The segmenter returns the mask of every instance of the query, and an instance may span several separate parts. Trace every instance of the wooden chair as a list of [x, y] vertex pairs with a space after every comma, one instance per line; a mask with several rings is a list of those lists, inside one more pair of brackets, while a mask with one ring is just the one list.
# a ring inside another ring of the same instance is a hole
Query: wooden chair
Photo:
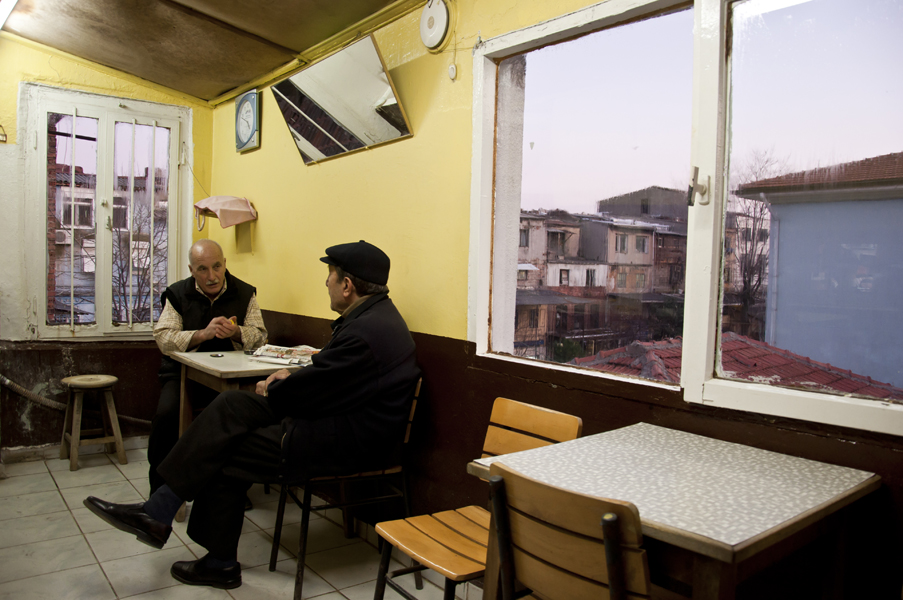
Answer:
[[[384, 541], [374, 600], [382, 600], [387, 585], [404, 597], [410, 600], [415, 598], [391, 579], [396, 577], [429, 568], [445, 576], [444, 600], [454, 600], [456, 584], [482, 577], [485, 568], [489, 535], [490, 512], [479, 506], [469, 506], [461, 509], [379, 523], [375, 529]], [[494, 403], [483, 447], [483, 457], [499, 455], [548, 445], [578, 438], [582, 431], [582, 420], [578, 417], [504, 398], [497, 398]], [[387, 572], [393, 546], [414, 560], [415, 566]]]
[[[548, 600], [615, 600], [680, 597], [672, 593], [652, 585], [646, 553], [641, 547], [642, 539], [640, 515], [636, 506], [629, 502], [589, 496], [537, 482], [499, 463], [491, 465], [490, 489], [493, 537], [489, 552], [497, 560], [490, 560], [485, 575], [484, 598], [495, 598], [500, 587], [502, 600], [510, 600], [533, 592]], [[524, 588], [515, 594], [515, 585]]]
[[[279, 547], [286, 502], [289, 497], [302, 509], [301, 531], [294, 594], [294, 600], [301, 600], [302, 596], [310, 512], [336, 508], [342, 510], [346, 536], [353, 537], [352, 518], [348, 510], [354, 507], [384, 503], [397, 499], [402, 499], [406, 517], [410, 515], [410, 500], [407, 482], [407, 474], [404, 468], [405, 456], [417, 403], [420, 397], [422, 378], [416, 383], [403, 442], [400, 463], [381, 470], [334, 476], [321, 476], [298, 482], [280, 484], [280, 495], [271, 554], [269, 564], [269, 570], [274, 572]], [[363, 482], [376, 484], [377, 493], [354, 500], [347, 500], [346, 493], [346, 484]], [[315, 495], [327, 498], [324, 504], [313, 506], [311, 498]], [[296, 485], [304, 489], [301, 501], [292, 489]], [[328, 490], [338, 488], [338, 495], [334, 499]], [[423, 586], [418, 576], [418, 587]]]

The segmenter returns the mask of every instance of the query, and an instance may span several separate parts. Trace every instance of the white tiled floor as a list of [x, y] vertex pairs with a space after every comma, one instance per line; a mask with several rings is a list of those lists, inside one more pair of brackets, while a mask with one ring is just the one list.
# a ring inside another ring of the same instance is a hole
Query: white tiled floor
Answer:
[[[90, 495], [117, 502], [141, 502], [148, 493], [146, 450], [140, 448], [127, 451], [129, 463], [121, 466], [114, 455], [94, 454], [79, 456], [80, 470], [70, 473], [67, 461], [52, 458], [5, 464], [7, 478], [0, 481], [0, 599], [111, 600], [125, 597], [146, 600], [284, 599], [292, 597], [299, 534], [300, 510], [288, 503], [276, 572], [267, 571], [278, 494], [265, 495], [262, 484], [253, 486], [249, 494], [255, 507], [246, 513], [239, 549], [243, 586], [229, 591], [182, 585], [169, 575], [171, 563], [203, 556], [204, 550], [188, 538], [185, 523], [174, 523], [174, 534], [162, 550], [154, 550], [127, 534], [114, 529], [85, 509], [81, 501]], [[372, 528], [366, 528], [362, 538], [346, 539], [333, 514], [313, 514], [310, 527], [304, 589], [305, 597], [326, 600], [363, 600], [372, 598], [379, 558]], [[416, 591], [410, 575], [397, 580], [423, 600], [439, 600], [442, 596], [440, 575], [426, 571], [424, 590]], [[477, 588], [459, 585], [460, 596], [479, 597]], [[401, 597], [387, 589], [387, 600]]]

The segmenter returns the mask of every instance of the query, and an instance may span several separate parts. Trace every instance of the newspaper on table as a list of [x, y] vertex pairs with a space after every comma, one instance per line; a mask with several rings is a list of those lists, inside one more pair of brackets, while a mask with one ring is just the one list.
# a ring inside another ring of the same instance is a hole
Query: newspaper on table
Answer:
[[252, 360], [263, 362], [286, 365], [299, 366], [306, 366], [311, 364], [311, 356], [319, 352], [319, 349], [307, 345], [303, 345], [292, 347], [287, 347], [267, 344], [255, 350]]

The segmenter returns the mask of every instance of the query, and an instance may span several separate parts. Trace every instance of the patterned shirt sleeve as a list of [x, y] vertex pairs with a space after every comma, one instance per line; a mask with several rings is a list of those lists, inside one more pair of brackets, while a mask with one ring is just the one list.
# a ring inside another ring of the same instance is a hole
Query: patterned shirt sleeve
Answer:
[[267, 331], [265, 327], [262, 315], [257, 302], [256, 294], [251, 297], [244, 320], [244, 325], [240, 327], [242, 336], [242, 344], [240, 345], [233, 340], [234, 349], [253, 350], [265, 344], [267, 340]]
[[183, 324], [181, 316], [172, 306], [171, 303], [166, 303], [158, 321], [155, 323], [153, 334], [158, 347], [163, 354], [168, 355], [177, 351], [186, 351], [194, 332], [192, 331], [183, 331]]

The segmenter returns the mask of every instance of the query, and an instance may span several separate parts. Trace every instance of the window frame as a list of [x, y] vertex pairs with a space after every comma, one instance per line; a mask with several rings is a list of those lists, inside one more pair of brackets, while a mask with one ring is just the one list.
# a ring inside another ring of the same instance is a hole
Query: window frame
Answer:
[[[105, 339], [152, 339], [152, 323], [112, 324], [112, 274], [107, 251], [101, 251], [102, 245], [112, 247], [112, 231], [105, 226], [108, 216], [112, 224], [116, 194], [112, 157], [116, 122], [135, 122], [139, 125], [154, 125], [170, 129], [167, 235], [167, 284], [180, 278], [191, 239], [182, 232], [190, 231], [193, 186], [189, 177], [182, 176], [180, 166], [192, 161], [191, 126], [191, 110], [186, 107], [120, 98], [24, 82], [20, 92], [20, 119], [33, 143], [24, 145], [25, 174], [24, 179], [25, 198], [36, 199], [26, 203], [24, 212], [26, 239], [26, 265], [24, 285], [29, 297], [37, 300], [34, 310], [28, 310], [25, 335], [32, 339], [100, 340]], [[98, 157], [94, 212], [97, 241], [95, 249], [95, 323], [49, 325], [46, 321], [47, 302], [46, 189], [47, 113], [72, 114], [74, 108], [78, 116], [98, 119]]]
[[722, 251], [727, 179], [730, 101], [730, 57], [727, 48], [729, 16], [733, 0], [695, 0], [694, 7], [693, 98], [691, 152], [691, 166], [699, 168], [699, 180], [710, 183], [708, 193], [689, 210], [688, 227], [681, 386], [653, 381], [632, 379], [555, 364], [535, 362], [501, 354], [512, 350], [504, 345], [513, 339], [513, 319], [498, 318], [510, 313], [514, 304], [515, 279], [503, 276], [516, 268], [518, 245], [516, 235], [520, 212], [519, 176], [511, 190], [496, 188], [495, 181], [509, 181], [520, 166], [496, 162], [496, 154], [506, 146], [520, 149], [523, 140], [506, 138], [496, 147], [497, 119], [523, 123], [523, 115], [497, 106], [500, 79], [506, 76], [498, 64], [505, 58], [585, 34], [687, 7], [691, 4], [681, 0], [610, 0], [476, 44], [473, 54], [473, 129], [471, 199], [471, 231], [468, 273], [469, 282], [467, 335], [481, 356], [594, 377], [624, 381], [641, 386], [680, 389], [685, 402], [903, 436], [903, 407], [881, 402], [716, 378], [716, 367], [720, 343]]

